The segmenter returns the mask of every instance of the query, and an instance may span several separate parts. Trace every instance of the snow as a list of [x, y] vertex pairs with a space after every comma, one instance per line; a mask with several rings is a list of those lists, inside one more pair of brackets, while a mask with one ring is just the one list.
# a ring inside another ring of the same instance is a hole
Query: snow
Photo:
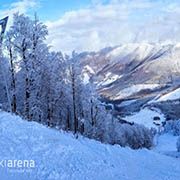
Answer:
[[153, 123], [153, 118], [156, 116], [160, 117], [160, 120], [162, 123], [165, 119], [164, 115], [156, 109], [152, 109], [154, 110], [147, 108], [143, 108], [145, 109], [142, 109], [138, 112], [130, 116], [126, 116], [124, 119], [130, 122], [136, 122], [134, 123], [142, 124], [147, 127], [149, 128], [153, 127], [156, 128], [158, 127], [154, 124]]
[[158, 139], [158, 144], [155, 149], [156, 151], [161, 152], [176, 151], [176, 144], [178, 136], [173, 136], [172, 134], [168, 133], [164, 134], [162, 134]]
[[136, 102], [137, 100], [132, 99], [134, 100], [129, 100], [121, 102], [118, 106], [118, 107], [122, 107], [131, 105], [131, 104]]
[[158, 53], [162, 50], [166, 51], [169, 47], [168, 43], [167, 45], [158, 44], [160, 43], [155, 44], [147, 43], [143, 42], [141, 43], [130, 43], [124, 44], [120, 46], [117, 47], [109, 53], [107, 54], [107, 58], [115, 60], [121, 61], [121, 63], [127, 63], [135, 59], [136, 60], [140, 61], [144, 59], [148, 58]]
[[86, 65], [83, 70], [82, 73], [83, 79], [82, 77], [84, 84], [88, 84], [90, 79], [90, 76], [93, 74], [95, 74], [94, 70], [90, 67], [91, 66]]
[[125, 98], [141, 91], [141, 90], [152, 89], [156, 88], [160, 85], [158, 84], [135, 84], [137, 85], [133, 85], [127, 88], [123, 89], [116, 95], [116, 99], [118, 99]]
[[35, 168], [23, 171], [5, 168], [0, 167], [0, 179], [5, 180], [66, 180], [91, 179], [98, 180], [102, 179], [107, 180], [133, 180], [137, 179], [140, 180], [179, 180], [180, 174], [180, 161], [177, 159], [163, 155], [155, 151], [143, 149], [144, 150], [132, 150], [128, 148], [122, 148], [117, 145], [114, 146], [102, 144], [99, 142], [80, 137], [77, 140], [72, 134], [50, 129], [35, 122], [28, 122], [23, 120], [19, 117], [0, 111], [0, 160], [5, 159], [30, 159], [34, 160], [36, 164]]
[[83, 74], [83, 80], [84, 84], [88, 84], [90, 79], [90, 75], [95, 74], [94, 70], [90, 67], [91, 66], [86, 65], [83, 70], [82, 76]]
[[85, 70], [92, 74], [95, 74], [94, 70], [88, 65], [87, 64], [84, 68], [84, 70]]
[[107, 57], [114, 58], [121, 56], [125, 57], [126, 56], [129, 54], [131, 54], [133, 51], [134, 57], [137, 57], [137, 55], [141, 56], [140, 59], [144, 58], [149, 55], [149, 54], [152, 50], [154, 48], [151, 44], [145, 43], [137, 44], [139, 43], [129, 43], [124, 45], [123, 45], [116, 48], [107, 55]]
[[176, 145], [178, 137], [179, 136], [174, 136], [170, 133], [165, 133], [167, 134], [163, 134], [159, 136], [157, 141], [157, 145], [154, 149], [154, 151], [156, 151], [157, 152], [171, 157], [180, 158], [180, 152], [177, 152], [177, 148]]
[[170, 100], [175, 100], [180, 99], [180, 88], [179, 88], [175, 90], [160, 97], [157, 101], [158, 102]]
[[105, 77], [103, 81], [98, 84], [99, 86], [102, 85], [102, 86], [107, 85], [111, 83], [112, 83], [118, 79], [120, 79], [122, 76], [115, 74], [114, 74], [110, 72], [108, 72]]
[[84, 73], [83, 76], [83, 80], [84, 84], [88, 84], [90, 79], [89, 75], [86, 73]]
[[180, 48], [180, 43], [176, 43], [175, 46], [175, 48]]

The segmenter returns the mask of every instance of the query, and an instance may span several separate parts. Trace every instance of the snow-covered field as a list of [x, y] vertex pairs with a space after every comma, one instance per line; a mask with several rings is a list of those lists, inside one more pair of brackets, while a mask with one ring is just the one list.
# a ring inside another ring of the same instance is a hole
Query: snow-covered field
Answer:
[[[4, 112], [0, 112], [0, 160], [25, 160], [35, 160], [35, 168], [29, 169], [19, 169], [7, 168], [0, 166], [0, 180], [72, 180], [76, 179], [87, 180], [160, 180], [179, 180], [180, 176], [180, 160], [160, 153], [157, 149], [151, 150], [132, 150], [128, 148], [122, 148], [117, 145], [116, 146], [106, 145], [99, 142], [80, 137], [76, 140], [72, 134], [50, 129], [35, 122], [27, 122], [16, 116], [14, 116]], [[159, 148], [163, 148], [163, 144], [162, 146]]]
[[130, 122], [134, 122], [140, 124], [142, 124], [147, 127], [150, 128], [152, 127], [157, 128], [157, 127], [153, 122], [153, 118], [157, 116], [160, 118], [160, 122], [163, 122], [165, 119], [164, 115], [157, 109], [152, 109], [154, 110], [147, 108], [143, 108], [145, 109], [142, 109], [138, 112], [133, 114], [130, 116], [126, 116], [124, 119]]
[[130, 87], [126, 88], [122, 90], [116, 95], [115, 99], [122, 99], [132, 95], [139, 92], [143, 90], [147, 90], [148, 89], [152, 90], [160, 86], [158, 85], [160, 84], [136, 84], [138, 85], [133, 85]]

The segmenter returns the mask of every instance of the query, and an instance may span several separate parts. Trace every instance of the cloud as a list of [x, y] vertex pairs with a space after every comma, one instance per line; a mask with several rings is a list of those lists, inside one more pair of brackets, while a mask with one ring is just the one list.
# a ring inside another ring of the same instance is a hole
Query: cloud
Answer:
[[[50, 35], [48, 41], [54, 45], [55, 49], [62, 49], [65, 51], [69, 51], [74, 49], [79, 51], [84, 50], [95, 50], [109, 44], [111, 41], [111, 39], [115, 39], [113, 41], [117, 39], [120, 31], [122, 31], [123, 27], [127, 25], [124, 24], [120, 26], [120, 22], [125, 22], [127, 18], [129, 13], [125, 7], [118, 6], [112, 5], [101, 5], [97, 5], [86, 9], [82, 9], [65, 13], [58, 21], [52, 22], [47, 22], [49, 30]], [[111, 30], [116, 29], [116, 32]]]
[[48, 42], [53, 45], [54, 50], [61, 50], [67, 52], [74, 50], [80, 51], [93, 50], [97, 50], [107, 46], [113, 46], [124, 43], [138, 41], [136, 42], [146, 41], [155, 42], [171, 40], [172, 41], [177, 41], [178, 39], [176, 35], [177, 31], [177, 28], [180, 16], [173, 17], [174, 14], [180, 13], [180, 9], [178, 8], [180, 4], [178, 1], [166, 1], [158, 0], [160, 1], [142, 0], [113, 0], [108, 3], [102, 0], [93, 0], [93, 2], [88, 8], [67, 12], [60, 18], [56, 21], [46, 23], [48, 27], [49, 31], [49, 35]]
[[38, 6], [39, 4], [37, 0], [21, 0], [10, 4], [5, 4], [3, 7], [0, 11], [0, 17], [10, 16], [9, 17], [9, 26], [12, 22], [12, 18], [14, 13], [18, 12], [21, 13], [25, 13], [25, 14], [30, 10]]
[[[169, 41], [173, 42], [180, 41], [180, 34], [179, 30], [180, 22], [180, 0], [156, 0], [158, 1], [150, 0], [91, 0], [91, 4], [83, 9], [69, 11], [55, 21], [47, 21], [46, 24], [48, 26], [49, 34], [47, 41], [52, 45], [54, 50], [61, 50], [69, 53], [73, 50], [80, 51], [96, 51], [104, 47], [117, 45], [130, 42], [159, 42]], [[9, 15], [10, 17], [10, 25], [12, 21], [12, 14], [18, 12], [28, 14], [41, 5], [43, 8], [43, 4], [41, 0], [19, 0], [9, 5], [9, 4], [3, 6], [3, 10], [0, 10], [0, 18]]]

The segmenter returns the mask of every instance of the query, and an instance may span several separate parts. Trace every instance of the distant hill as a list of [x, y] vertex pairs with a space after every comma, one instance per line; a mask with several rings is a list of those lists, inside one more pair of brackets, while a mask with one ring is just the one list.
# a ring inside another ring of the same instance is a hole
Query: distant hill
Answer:
[[[130, 107], [128, 111], [131, 112], [139, 110], [143, 106], [150, 105], [152, 100], [172, 92], [177, 88], [180, 87], [180, 44], [158, 44], [138, 43], [126, 44], [114, 47], [109, 47], [97, 52], [85, 52], [80, 54], [79, 57], [84, 68], [84, 77], [88, 80], [92, 81], [96, 86], [99, 93], [103, 98], [112, 103], [119, 106], [123, 102], [129, 101], [127, 102], [133, 102], [129, 104]], [[179, 93], [173, 101], [180, 98], [180, 94]], [[158, 104], [161, 102], [155, 102], [154, 100], [153, 104]], [[127, 103], [126, 104], [126, 112], [127, 110]], [[134, 104], [135, 106], [130, 106], [130, 105]]]

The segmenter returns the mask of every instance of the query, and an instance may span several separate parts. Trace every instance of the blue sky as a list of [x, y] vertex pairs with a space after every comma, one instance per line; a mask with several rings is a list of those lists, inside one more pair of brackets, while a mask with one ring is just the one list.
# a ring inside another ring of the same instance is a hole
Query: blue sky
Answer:
[[42, 18], [51, 20], [55, 20], [64, 14], [65, 12], [75, 10], [81, 8], [87, 7], [90, 2], [90, 0], [41, 0], [42, 5], [39, 7], [38, 12]]
[[125, 43], [174, 43], [180, 41], [180, 1], [178, 0], [0, 0], [0, 18], [9, 15], [10, 17], [9, 26], [12, 22], [12, 14], [18, 11], [31, 16], [36, 12], [37, 12], [40, 19], [48, 26], [49, 34], [47, 41], [52, 45], [54, 50], [61, 50], [67, 52], [74, 50], [80, 51], [84, 51], [98, 50], [107, 46], [113, 46]]
[[37, 9], [39, 16], [41, 16], [42, 19], [47, 20], [45, 19], [51, 20], [55, 20], [64, 14], [65, 12], [80, 9], [78, 8], [83, 8], [87, 7], [90, 3], [90, 0], [41, 0], [40, 3], [39, 7]]
[[[31, 8], [27, 11], [29, 14], [33, 14], [35, 10], [36, 11], [37, 11], [40, 17], [43, 21], [48, 20], [55, 20], [62, 16], [65, 12], [69, 11], [76, 10], [84, 8], [87, 8], [93, 5], [94, 4], [96, 4], [101, 1], [96, 0], [92, 1], [94, 0], [34, 0], [34, 1], [36, 4], [36, 6], [32, 8]], [[5, 10], [10, 8], [10, 5], [14, 3], [24, 1], [22, 0], [1, 0], [0, 3], [0, 10]], [[106, 4], [110, 1], [108, 0], [101, 0], [102, 5], [103, 4]], [[28, 0], [30, 1], [32, 0]]]

